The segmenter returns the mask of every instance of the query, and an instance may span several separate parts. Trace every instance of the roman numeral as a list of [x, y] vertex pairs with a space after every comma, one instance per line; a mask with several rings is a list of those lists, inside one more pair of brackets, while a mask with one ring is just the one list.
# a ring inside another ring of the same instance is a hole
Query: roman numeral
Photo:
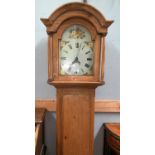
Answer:
[[84, 54], [86, 54], [90, 53], [90, 51], [88, 51]]
[[92, 58], [87, 58], [88, 61], [92, 61]]
[[72, 46], [70, 45], [67, 46], [71, 49], [72, 49]]
[[61, 57], [61, 60], [66, 60], [66, 57]]
[[75, 47], [78, 48], [79, 48], [79, 43], [75, 43]]
[[89, 68], [89, 63], [88, 65], [86, 62], [85, 67]]

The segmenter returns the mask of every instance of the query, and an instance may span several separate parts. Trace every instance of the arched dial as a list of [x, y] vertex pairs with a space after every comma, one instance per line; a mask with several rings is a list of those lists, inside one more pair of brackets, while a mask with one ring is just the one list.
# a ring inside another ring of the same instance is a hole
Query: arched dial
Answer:
[[65, 30], [62, 36], [62, 39], [59, 44], [59, 74], [62, 75], [92, 75], [93, 73], [93, 41], [92, 43], [90, 32], [85, 28], [79, 25], [74, 25]]

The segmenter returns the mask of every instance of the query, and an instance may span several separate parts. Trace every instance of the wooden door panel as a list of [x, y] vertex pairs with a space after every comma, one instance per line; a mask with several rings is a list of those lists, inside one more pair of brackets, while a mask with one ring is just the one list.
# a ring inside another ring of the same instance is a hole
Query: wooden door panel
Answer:
[[63, 155], [89, 155], [89, 145], [90, 141], [89, 137], [90, 133], [90, 96], [88, 95], [65, 95], [63, 98], [63, 151], [65, 154]]
[[57, 126], [59, 133], [60, 137], [56, 137], [62, 147], [62, 150], [60, 151], [60, 155], [93, 155], [93, 138], [94, 118], [94, 89], [84, 89], [82, 90], [78, 88], [60, 88], [57, 93], [59, 94], [57, 109]]

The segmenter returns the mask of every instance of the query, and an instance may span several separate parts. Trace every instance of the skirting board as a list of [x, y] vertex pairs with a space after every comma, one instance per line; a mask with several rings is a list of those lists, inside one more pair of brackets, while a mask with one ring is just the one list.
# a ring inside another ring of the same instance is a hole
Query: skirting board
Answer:
[[[120, 100], [96, 100], [95, 103], [95, 112], [108, 112], [119, 113], [120, 111]], [[35, 107], [38, 108], [44, 108], [48, 110], [49, 111], [55, 112], [56, 110], [56, 101], [54, 100], [50, 100], [36, 99], [35, 103]]]

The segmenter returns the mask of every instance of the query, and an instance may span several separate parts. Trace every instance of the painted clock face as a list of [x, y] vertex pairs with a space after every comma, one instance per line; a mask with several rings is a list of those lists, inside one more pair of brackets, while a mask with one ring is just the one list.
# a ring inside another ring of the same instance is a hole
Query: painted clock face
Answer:
[[93, 75], [93, 55], [94, 57], [93, 48], [93, 41], [92, 41], [90, 32], [84, 27], [80, 25], [72, 25], [72, 26], [66, 29], [63, 33], [61, 41], [59, 43], [59, 74], [62, 75], [87, 75]]

